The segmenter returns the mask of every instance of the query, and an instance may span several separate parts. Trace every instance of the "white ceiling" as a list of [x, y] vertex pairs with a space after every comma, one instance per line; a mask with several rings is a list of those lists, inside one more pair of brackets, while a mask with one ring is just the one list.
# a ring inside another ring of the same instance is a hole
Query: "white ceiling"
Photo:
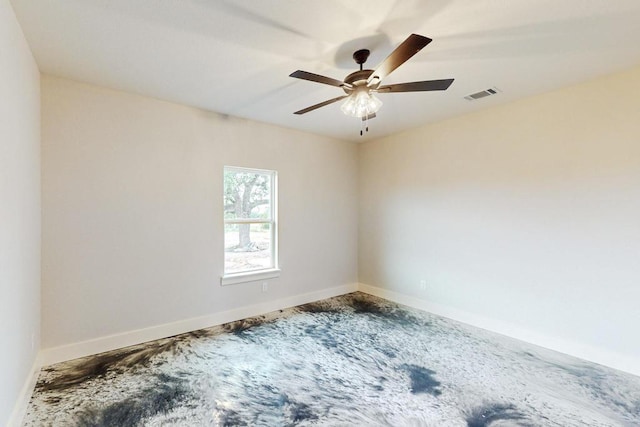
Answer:
[[[438, 120], [576, 83], [640, 63], [640, 0], [370, 0], [364, 1], [310, 0], [12, 0], [13, 6], [42, 72], [238, 116], [343, 139], [358, 141], [379, 137]], [[367, 68], [373, 68], [412, 32], [432, 38], [433, 42], [384, 80], [385, 84], [434, 79], [456, 78], [447, 92], [398, 93], [378, 95], [384, 103], [367, 136], [359, 137], [360, 120], [342, 115], [338, 102], [298, 117], [292, 112], [342, 94], [341, 89], [288, 77], [296, 69], [322, 74], [341, 80], [357, 68], [351, 57], [354, 50], [368, 47], [372, 52]], [[496, 86], [502, 91], [499, 95], [469, 103], [463, 96]]]

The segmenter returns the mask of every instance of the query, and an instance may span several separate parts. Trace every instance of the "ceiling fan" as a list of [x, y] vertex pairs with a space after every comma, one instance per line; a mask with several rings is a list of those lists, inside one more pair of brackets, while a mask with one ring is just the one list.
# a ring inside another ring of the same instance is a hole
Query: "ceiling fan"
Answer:
[[290, 77], [306, 80], [338, 87], [343, 89], [346, 94], [311, 106], [295, 112], [293, 114], [301, 115], [341, 100], [347, 99], [345, 103], [341, 106], [341, 110], [347, 115], [360, 118], [364, 122], [374, 117], [383, 103], [373, 94], [378, 93], [436, 91], [446, 90], [455, 79], [432, 80], [385, 85], [380, 85], [383, 79], [430, 43], [432, 39], [416, 34], [412, 34], [403, 42], [384, 60], [374, 70], [362, 68], [370, 53], [369, 49], [362, 49], [354, 52], [353, 57], [356, 63], [360, 66], [360, 70], [352, 73], [345, 77], [344, 81], [300, 70], [291, 73]]

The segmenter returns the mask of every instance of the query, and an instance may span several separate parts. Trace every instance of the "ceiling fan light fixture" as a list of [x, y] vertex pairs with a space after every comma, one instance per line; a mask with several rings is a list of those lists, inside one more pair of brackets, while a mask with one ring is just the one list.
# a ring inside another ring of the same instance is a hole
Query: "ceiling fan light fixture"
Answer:
[[341, 109], [345, 115], [360, 118], [369, 116], [377, 112], [383, 104], [382, 101], [366, 90], [359, 90], [349, 96], [346, 101], [342, 104]]

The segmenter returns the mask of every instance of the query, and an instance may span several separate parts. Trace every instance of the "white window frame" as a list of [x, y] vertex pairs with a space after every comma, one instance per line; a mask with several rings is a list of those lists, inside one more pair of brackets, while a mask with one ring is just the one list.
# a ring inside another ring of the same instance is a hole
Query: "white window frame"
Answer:
[[[277, 178], [277, 171], [271, 170], [230, 166], [224, 166], [223, 171], [223, 183], [226, 172], [249, 173], [254, 173], [270, 175], [271, 179], [270, 194], [270, 219], [248, 218], [244, 218], [226, 219], [223, 212], [223, 255], [225, 242], [224, 233], [226, 224], [270, 224], [271, 238], [271, 252], [272, 266], [265, 268], [250, 270], [234, 273], [226, 273], [225, 269], [226, 265], [226, 261], [223, 257], [223, 274], [221, 278], [221, 286], [264, 280], [279, 277], [280, 271], [278, 262], [277, 199], [277, 189], [278, 185]], [[223, 199], [223, 211], [224, 209], [224, 197]]]

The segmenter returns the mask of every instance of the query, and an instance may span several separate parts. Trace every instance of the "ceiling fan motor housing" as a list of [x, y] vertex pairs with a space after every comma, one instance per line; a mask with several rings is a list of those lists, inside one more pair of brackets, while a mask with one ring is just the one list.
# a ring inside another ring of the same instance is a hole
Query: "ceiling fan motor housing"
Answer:
[[343, 86], [343, 90], [348, 94], [352, 92], [356, 88], [367, 84], [367, 80], [374, 70], [360, 70], [352, 73], [345, 77], [344, 82], [353, 87], [349, 88], [348, 86]]

